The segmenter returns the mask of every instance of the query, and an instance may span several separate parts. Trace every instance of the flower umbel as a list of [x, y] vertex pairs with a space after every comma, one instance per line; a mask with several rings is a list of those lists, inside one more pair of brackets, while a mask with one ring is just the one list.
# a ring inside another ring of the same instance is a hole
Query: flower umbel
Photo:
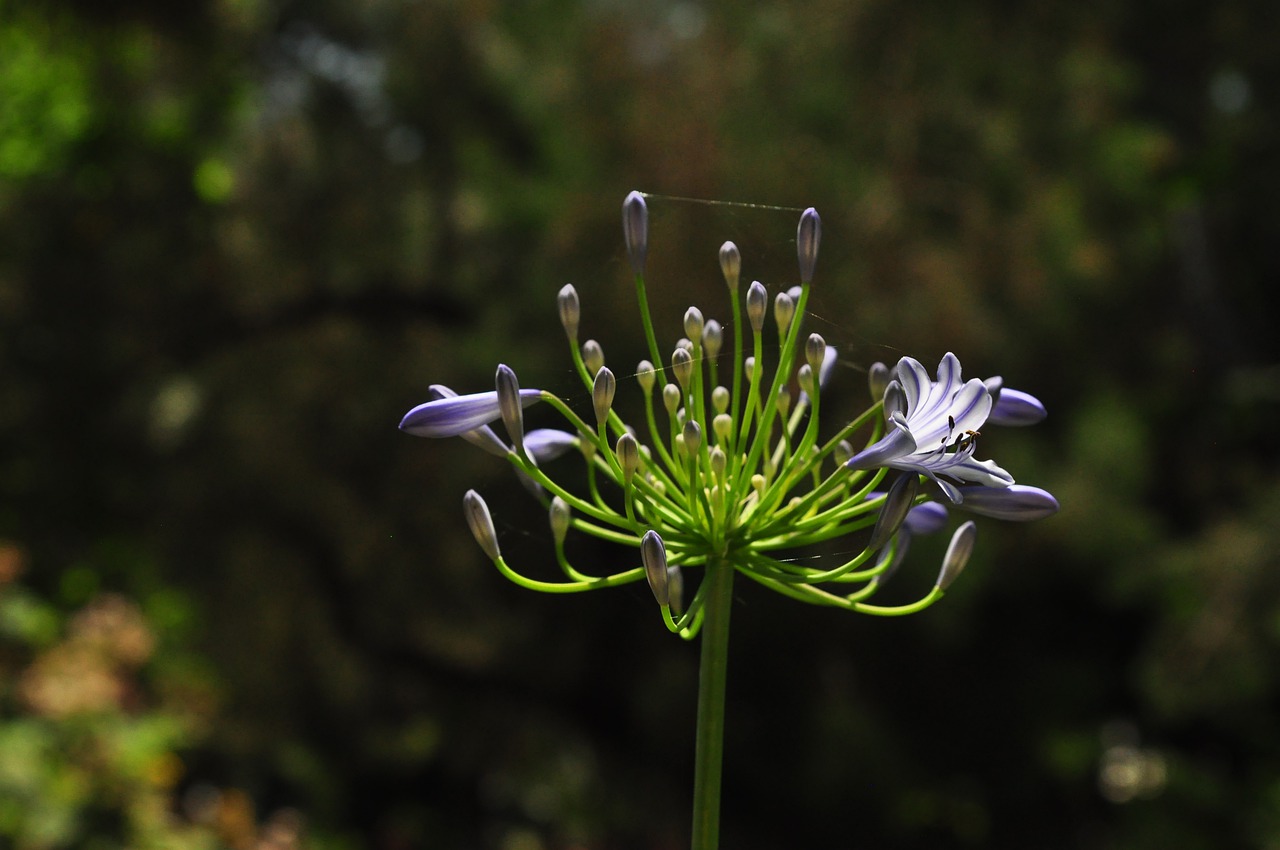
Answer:
[[[959, 360], [948, 352], [932, 377], [919, 361], [904, 356], [892, 371], [876, 363], [869, 370], [874, 402], [864, 413], [821, 440], [818, 411], [840, 353], [817, 334], [801, 335], [821, 237], [821, 221], [813, 208], [804, 211], [797, 230], [800, 286], [785, 285], [771, 298], [758, 280], [739, 299], [740, 252], [732, 242], [720, 246], [719, 259], [731, 299], [731, 321], [723, 325], [690, 306], [679, 327], [686, 335], [664, 354], [650, 318], [644, 283], [649, 218], [643, 194], [632, 191], [623, 204], [624, 233], [649, 351], [634, 372], [646, 413], [642, 428], [624, 424], [613, 402], [624, 394], [597, 341], [578, 342], [582, 306], [575, 287], [566, 284], [556, 298], [575, 368], [593, 410], [585, 418], [550, 390], [520, 390], [513, 370], [499, 366], [496, 392], [460, 396], [435, 385], [432, 400], [409, 411], [400, 428], [419, 436], [461, 436], [507, 459], [551, 510], [561, 581], [541, 581], [519, 574], [503, 560], [482, 498], [468, 490], [465, 515], [500, 571], [525, 587], [552, 592], [585, 591], [649, 578], [668, 628], [689, 639], [701, 629], [708, 582], [701, 582], [683, 607], [671, 605], [665, 576], [722, 563], [750, 579], [797, 600], [872, 614], [897, 615], [921, 610], [941, 597], [974, 547], [972, 526], [959, 531], [939, 581], [915, 603], [883, 607], [870, 601], [902, 559], [911, 535], [942, 526], [947, 511], [929, 498], [941, 490], [945, 502], [983, 516], [1012, 520], [1038, 519], [1056, 512], [1057, 502], [1044, 490], [1020, 485], [994, 461], [976, 458], [982, 429], [993, 424], [1028, 425], [1043, 417], [1045, 408], [1031, 395], [1004, 387], [1002, 378], [963, 380]], [[632, 568], [608, 575], [580, 571], [569, 563], [563, 547], [568, 530], [588, 534], [640, 550]], [[545, 465], [575, 447], [587, 468], [587, 493], [575, 493], [552, 478]], [[829, 539], [857, 540], [847, 562], [820, 566], [794, 557], [796, 551]], [[564, 419], [565, 428], [524, 431], [522, 407], [542, 399]], [[733, 334], [732, 351], [724, 350], [725, 327], [751, 331]], [[511, 447], [488, 426], [502, 418]], [[860, 451], [850, 445], [859, 434], [867, 441]], [[774, 323], [764, 321], [772, 299]], [[893, 487], [883, 480], [896, 470]]]

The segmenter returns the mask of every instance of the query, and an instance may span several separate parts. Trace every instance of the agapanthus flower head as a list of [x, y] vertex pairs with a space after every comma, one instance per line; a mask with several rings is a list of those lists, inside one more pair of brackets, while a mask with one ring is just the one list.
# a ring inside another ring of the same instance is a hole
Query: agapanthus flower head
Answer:
[[[918, 612], [942, 597], [974, 549], [975, 525], [968, 521], [955, 533], [936, 582], [914, 604], [878, 606], [871, 599], [903, 561], [913, 536], [939, 531], [949, 522], [948, 505], [980, 516], [1012, 520], [1037, 519], [1057, 511], [1057, 503], [1047, 491], [1019, 484], [994, 461], [976, 458], [988, 425], [1028, 424], [1043, 417], [1044, 407], [1032, 395], [1004, 388], [1002, 378], [963, 380], [958, 358], [946, 353], [933, 376], [917, 360], [904, 356], [892, 370], [875, 363], [867, 369], [873, 404], [853, 420], [834, 423], [826, 435], [821, 423], [839, 352], [819, 335], [802, 332], [821, 234], [821, 221], [811, 208], [802, 215], [796, 234], [801, 284], [785, 280], [772, 288], [777, 341], [763, 341], [770, 287], [754, 280], [740, 298], [741, 252], [730, 242], [720, 248], [719, 261], [731, 298], [725, 323], [694, 306], [656, 328], [649, 313], [643, 271], [648, 248], [647, 207], [640, 193], [631, 193], [623, 204], [623, 224], [648, 350], [634, 372], [636, 389], [629, 402], [596, 340], [577, 343], [583, 313], [576, 288], [565, 286], [556, 299], [580, 388], [563, 398], [550, 390], [520, 390], [513, 369], [498, 367], [495, 392], [460, 396], [434, 385], [431, 400], [406, 414], [401, 429], [419, 436], [462, 436], [510, 462], [547, 507], [561, 580], [538, 580], [514, 571], [501, 554], [486, 504], [471, 490], [464, 501], [466, 519], [482, 549], [503, 574], [526, 587], [551, 592], [576, 592], [648, 580], [669, 629], [689, 638], [700, 631], [707, 581], [686, 597], [684, 576], [715, 563], [796, 600], [882, 616]], [[564, 549], [569, 533], [589, 534], [639, 552], [626, 569], [610, 574], [581, 571], [571, 564]], [[557, 427], [524, 430], [524, 408], [539, 399], [561, 419]], [[586, 492], [558, 483], [554, 464], [585, 463]], [[835, 565], [799, 555], [835, 538], [849, 555]], [[626, 423], [621, 412], [634, 403], [644, 407], [638, 426]], [[511, 446], [488, 426], [502, 418]], [[670, 334], [660, 349], [658, 328]]]

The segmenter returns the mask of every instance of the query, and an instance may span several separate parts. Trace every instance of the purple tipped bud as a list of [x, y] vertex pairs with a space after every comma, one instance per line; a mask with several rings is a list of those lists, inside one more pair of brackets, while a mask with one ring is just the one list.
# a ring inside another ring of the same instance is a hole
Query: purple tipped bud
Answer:
[[741, 267], [741, 256], [738, 248], [732, 241], [726, 241], [721, 247], [719, 253], [720, 268], [730, 292], [736, 295], [739, 285], [739, 279]]
[[572, 284], [566, 284], [560, 291], [558, 295], [558, 307], [561, 323], [571, 343], [576, 344], [578, 333], [580, 317], [580, 304], [578, 294]]
[[582, 357], [589, 375], [595, 376], [605, 364], [605, 357], [601, 346], [595, 339], [590, 339], [582, 344]]
[[542, 428], [532, 430], [525, 434], [524, 441], [525, 450], [534, 461], [539, 464], [557, 459], [562, 456], [579, 443], [575, 434], [557, 429]]
[[704, 329], [704, 319], [702, 313], [697, 307], [692, 306], [686, 311], [683, 322], [686, 335], [690, 340], [700, 340]]
[[868, 385], [873, 402], [878, 402], [885, 398], [886, 389], [891, 379], [889, 368], [883, 362], [875, 362], [868, 368]]
[[647, 397], [651, 393], [656, 381], [656, 373], [653, 364], [647, 360], [643, 360], [638, 364], [636, 374], [637, 380]]
[[687, 390], [693, 371], [693, 359], [688, 350], [678, 346], [672, 354], [672, 370], [681, 388]]
[[664, 607], [668, 606], [670, 601], [669, 580], [665, 547], [659, 534], [653, 530], [649, 530], [642, 537], [640, 547], [641, 558], [650, 587], [659, 605]]
[[647, 207], [643, 197], [639, 192], [633, 191], [625, 197], [622, 210], [624, 237], [630, 263], [634, 273], [638, 275], [643, 274], [647, 253], [648, 231], [648, 218]]
[[803, 212], [797, 229], [797, 249], [799, 264], [800, 278], [803, 283], [807, 284], [811, 282], [815, 269], [821, 235], [821, 223], [819, 215], [814, 208], [810, 207]]
[[549, 520], [556, 547], [562, 546], [566, 538], [571, 520], [571, 512], [567, 503], [557, 495], [552, 500], [549, 510]]
[[1030, 521], [1045, 518], [1054, 514], [1059, 510], [1059, 504], [1054, 496], [1045, 490], [1031, 486], [1014, 484], [1006, 487], [968, 486], [957, 487], [962, 500], [955, 506], [975, 514], [1010, 521]]
[[903, 529], [914, 535], [923, 535], [936, 533], [945, 526], [948, 516], [948, 511], [940, 502], [930, 501], [915, 506], [909, 511], [903, 524]]
[[496, 372], [495, 381], [501, 416], [510, 439], [516, 452], [523, 453], [524, 430], [521, 397], [515, 372], [504, 364], [500, 364]]
[[496, 560], [500, 557], [500, 553], [495, 530], [489, 510], [483, 498], [474, 490], [468, 490], [464, 496], [464, 514], [469, 527], [478, 544], [490, 559]]
[[944, 557], [943, 564], [937, 580], [936, 585], [939, 590], [946, 591], [963, 569], [972, 553], [976, 539], [976, 524], [972, 521], [968, 521], [960, 526], [953, 535]]
[[900, 476], [889, 489], [885, 502], [872, 533], [868, 548], [877, 549], [886, 544], [902, 525], [906, 518], [919, 491], [919, 476], [913, 473], [908, 473]]
[[754, 332], [758, 333], [762, 331], [768, 302], [767, 293], [763, 285], [758, 281], [753, 281], [748, 288], [746, 299], [746, 307], [748, 318]]
[[691, 455], [696, 453], [700, 447], [702, 438], [701, 429], [697, 421], [691, 419], [684, 423], [682, 434], [685, 448]]
[[815, 332], [809, 336], [805, 345], [805, 353], [806, 361], [814, 372], [820, 374], [825, 367], [825, 363], [827, 347], [824, 338]]
[[624, 481], [629, 484], [639, 467], [640, 459], [638, 444], [634, 436], [629, 433], [624, 433], [618, 438], [615, 448], [615, 454], [624, 476]]
[[702, 345], [708, 359], [714, 360], [721, 350], [723, 343], [723, 329], [718, 321], [711, 319], [706, 322], [702, 334]]
[[1036, 424], [1047, 416], [1047, 412], [1043, 404], [1034, 396], [1014, 389], [1004, 388], [999, 390], [988, 418], [989, 423], [1004, 426], [1024, 426]]
[[795, 302], [787, 293], [780, 293], [775, 297], [774, 308], [774, 315], [780, 337], [784, 337], [795, 315]]
[[616, 391], [616, 379], [613, 373], [606, 367], [602, 367], [596, 374], [593, 386], [592, 395], [594, 411], [598, 424], [604, 424], [608, 418]]

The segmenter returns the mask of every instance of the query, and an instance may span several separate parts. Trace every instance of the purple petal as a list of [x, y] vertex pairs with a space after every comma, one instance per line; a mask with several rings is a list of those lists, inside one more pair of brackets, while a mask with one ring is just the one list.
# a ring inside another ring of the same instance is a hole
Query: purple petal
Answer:
[[[505, 457], [510, 449], [489, 426], [485, 425], [471, 431], [465, 432], [459, 435], [464, 440], [497, 457]], [[447, 398], [455, 398], [459, 395], [445, 385], [430, 385], [429, 392], [432, 400]]]
[[992, 424], [1008, 426], [1024, 426], [1038, 423], [1046, 417], [1047, 413], [1042, 403], [1032, 395], [1014, 389], [1002, 388], [988, 418]]
[[913, 507], [908, 513], [903, 525], [904, 529], [908, 530], [913, 534], [928, 534], [935, 533], [943, 528], [948, 518], [948, 511], [941, 503], [930, 501]]
[[1051, 516], [1059, 510], [1059, 503], [1051, 494], [1042, 489], [1025, 485], [1011, 485], [1007, 487], [966, 486], [959, 488], [963, 497], [960, 507], [975, 514], [1009, 521], [1030, 521]]
[[577, 437], [573, 434], [559, 429], [535, 429], [525, 434], [525, 448], [537, 463], [553, 460], [563, 455], [577, 445]]
[[855, 455], [845, 463], [846, 468], [857, 470], [864, 470], [882, 466], [914, 452], [916, 448], [916, 444], [909, 431], [897, 420], [891, 422], [893, 430], [876, 443]]
[[927, 371], [919, 361], [909, 357], [902, 357], [897, 365], [895, 375], [904, 392], [906, 404], [905, 411], [915, 411], [926, 401], [931, 383]]
[[[440, 398], [417, 406], [406, 414], [399, 426], [401, 430], [416, 436], [429, 437], [451, 437], [475, 430], [500, 418], [501, 414], [497, 391], [492, 391], [453, 397]], [[533, 389], [520, 390], [521, 407], [526, 407], [541, 399], [541, 391]]]

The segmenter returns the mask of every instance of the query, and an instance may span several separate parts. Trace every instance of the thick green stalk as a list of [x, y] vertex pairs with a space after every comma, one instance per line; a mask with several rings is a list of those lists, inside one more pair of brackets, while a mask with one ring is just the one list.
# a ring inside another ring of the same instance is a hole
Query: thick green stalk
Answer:
[[709, 583], [705, 601], [705, 618], [702, 634], [695, 756], [692, 850], [717, 850], [718, 846], [728, 646], [734, 567], [728, 560], [718, 559], [707, 562], [705, 581]]

